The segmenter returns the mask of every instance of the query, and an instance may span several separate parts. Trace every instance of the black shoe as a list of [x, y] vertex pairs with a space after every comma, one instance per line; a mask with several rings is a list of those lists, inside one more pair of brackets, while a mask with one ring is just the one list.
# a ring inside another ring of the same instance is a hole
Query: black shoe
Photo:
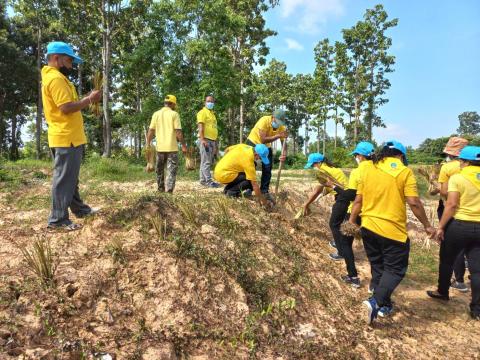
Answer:
[[330, 241], [329, 244], [332, 248], [337, 249], [337, 247], [335, 241]]
[[432, 298], [441, 300], [446, 301], [450, 300], [449, 299], [449, 295], [443, 295], [441, 294], [437, 291], [427, 291], [427, 295]]
[[470, 312], [470, 314], [473, 320], [475, 320], [480, 321], [480, 313], [478, 313]]
[[337, 253], [332, 253], [328, 255], [330, 259], [334, 260], [335, 261], [339, 261], [344, 260], [344, 257], [341, 256]]
[[345, 283], [349, 284], [353, 287], [356, 288], [360, 288], [360, 279], [357, 277], [351, 277], [347, 275], [343, 276], [341, 276], [341, 278]]

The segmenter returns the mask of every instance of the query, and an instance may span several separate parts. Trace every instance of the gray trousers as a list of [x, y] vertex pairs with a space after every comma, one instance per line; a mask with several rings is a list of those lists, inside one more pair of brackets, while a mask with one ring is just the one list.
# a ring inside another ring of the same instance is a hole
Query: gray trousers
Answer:
[[208, 147], [205, 147], [201, 142], [199, 143], [200, 155], [201, 162], [200, 163], [200, 171], [199, 169], [200, 182], [202, 185], [206, 185], [212, 183], [211, 169], [214, 159], [216, 148], [216, 141], [211, 140], [206, 138], [207, 144], [208, 142]]
[[70, 224], [68, 208], [76, 215], [81, 216], [90, 213], [91, 208], [83, 202], [80, 197], [78, 188], [80, 167], [83, 155], [84, 145], [74, 147], [63, 147], [51, 148], [52, 155], [54, 159], [54, 169], [52, 183], [52, 210], [48, 220], [48, 225], [59, 225]]
[[[157, 152], [157, 168], [156, 166], [157, 179], [158, 191], [162, 192], [166, 191], [172, 193], [175, 187], [176, 177], [178, 166], [178, 152]], [[165, 177], [165, 167], [167, 168], [167, 173]]]

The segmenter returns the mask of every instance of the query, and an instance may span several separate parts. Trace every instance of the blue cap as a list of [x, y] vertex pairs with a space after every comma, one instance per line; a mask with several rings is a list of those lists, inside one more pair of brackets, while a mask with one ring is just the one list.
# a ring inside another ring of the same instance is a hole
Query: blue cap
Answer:
[[72, 47], [68, 44], [64, 42], [54, 41], [56, 42], [50, 42], [47, 46], [47, 51], [46, 55], [55, 54], [60, 54], [69, 56], [73, 58], [73, 63], [76, 64], [81, 64], [84, 62], [83, 61], [79, 56], [75, 54]]
[[470, 161], [480, 161], [480, 146], [465, 146], [461, 151], [458, 157], [460, 159]]
[[365, 156], [365, 157], [372, 156], [375, 150], [374, 145], [369, 142], [364, 141], [357, 144], [356, 148], [349, 154], [351, 155], [355, 155], [357, 154]]
[[404, 155], [405, 159], [405, 163], [408, 164], [407, 155], [407, 150], [405, 146], [401, 143], [395, 140], [389, 140], [391, 141], [386, 141], [383, 145], [384, 149], [385, 148], [395, 149], [399, 151]]
[[274, 118], [275, 118], [279, 125], [285, 125], [286, 117], [286, 112], [282, 109], [276, 109], [272, 114]]
[[316, 163], [319, 163], [324, 161], [325, 157], [320, 153], [311, 153], [308, 157], [307, 163], [304, 168], [304, 169], [308, 169], [313, 167], [312, 166]]
[[255, 153], [257, 153], [260, 157], [263, 164], [268, 165], [270, 164], [269, 157], [268, 159], [269, 154], [269, 150], [267, 146], [263, 144], [256, 144], [255, 147]]

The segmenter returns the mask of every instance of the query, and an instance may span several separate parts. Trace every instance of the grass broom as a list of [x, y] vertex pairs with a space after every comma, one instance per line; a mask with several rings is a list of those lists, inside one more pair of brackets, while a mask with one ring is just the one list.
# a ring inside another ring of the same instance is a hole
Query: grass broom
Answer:
[[[102, 90], [103, 86], [103, 80], [102, 73], [98, 70], [97, 69], [92, 77], [92, 82], [94, 90], [98, 90], [98, 91]], [[101, 110], [100, 102], [98, 102], [90, 104], [89, 108], [91, 113], [93, 113], [96, 117], [100, 117], [102, 113], [102, 108]]]

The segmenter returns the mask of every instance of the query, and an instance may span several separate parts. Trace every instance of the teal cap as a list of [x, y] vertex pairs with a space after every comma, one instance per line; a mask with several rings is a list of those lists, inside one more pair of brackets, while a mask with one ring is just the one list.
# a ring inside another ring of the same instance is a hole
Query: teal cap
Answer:
[[267, 146], [263, 144], [256, 144], [254, 149], [255, 151], [260, 157], [263, 164], [268, 165], [270, 164], [269, 157], [268, 159], [269, 154], [269, 150]]
[[76, 64], [82, 64], [83, 60], [77, 55], [75, 53], [70, 45], [64, 42], [54, 41], [56, 42], [50, 42], [47, 46], [47, 51], [46, 55], [56, 54], [60, 54], [69, 56], [73, 58], [73, 63]]
[[324, 161], [325, 158], [323, 154], [319, 153], [311, 153], [308, 157], [307, 163], [304, 168], [305, 169], [310, 169], [315, 163], [319, 163]]

